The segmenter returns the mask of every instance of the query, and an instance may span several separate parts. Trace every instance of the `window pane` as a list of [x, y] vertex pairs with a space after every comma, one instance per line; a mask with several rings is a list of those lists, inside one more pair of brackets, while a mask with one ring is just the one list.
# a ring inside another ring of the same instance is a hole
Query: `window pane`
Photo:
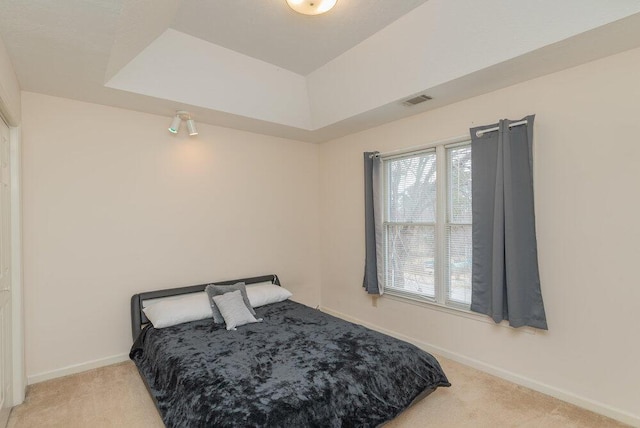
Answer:
[[471, 184], [472, 180], [471, 173], [471, 145], [448, 149], [449, 191], [449, 210], [448, 217], [450, 223], [472, 223], [472, 193]]
[[429, 152], [405, 158], [393, 159], [386, 161], [386, 169], [388, 192], [388, 221], [395, 222], [421, 222], [434, 223], [436, 218], [436, 156], [434, 152]]
[[447, 300], [466, 305], [470, 305], [471, 301], [471, 284], [472, 262], [472, 225], [456, 225], [447, 227], [448, 243], [448, 269]]
[[435, 297], [435, 282], [434, 278], [435, 262], [435, 228], [431, 226], [412, 226], [387, 224], [386, 229], [387, 242], [386, 249], [386, 287], [433, 298]]

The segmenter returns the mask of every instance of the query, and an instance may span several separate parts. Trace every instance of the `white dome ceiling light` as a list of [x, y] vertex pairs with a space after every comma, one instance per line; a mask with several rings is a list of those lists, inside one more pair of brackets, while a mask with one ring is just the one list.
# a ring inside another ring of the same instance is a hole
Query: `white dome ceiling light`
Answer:
[[337, 0], [286, 0], [288, 5], [295, 11], [302, 14], [307, 15], [318, 15], [327, 12], [335, 6]]

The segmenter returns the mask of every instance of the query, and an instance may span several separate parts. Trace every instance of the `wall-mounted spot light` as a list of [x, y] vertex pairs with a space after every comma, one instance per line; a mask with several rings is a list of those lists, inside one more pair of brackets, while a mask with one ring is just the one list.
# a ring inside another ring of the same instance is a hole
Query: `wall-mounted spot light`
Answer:
[[196, 128], [195, 121], [191, 119], [189, 112], [185, 111], [177, 111], [175, 116], [172, 120], [170, 127], [168, 129], [171, 133], [176, 134], [179, 132], [180, 126], [183, 120], [187, 122], [187, 126], [188, 132], [190, 136], [195, 136], [199, 134]]
[[190, 136], [194, 136], [198, 135], [198, 132], [195, 123], [195, 121], [191, 119], [188, 119], [187, 122], [187, 126], [188, 132]]
[[335, 6], [337, 0], [286, 0], [288, 5], [295, 11], [302, 14], [309, 15], [318, 15], [327, 12]]
[[168, 129], [171, 133], [176, 134], [178, 133], [182, 120], [180, 117], [181, 116], [176, 115], [173, 119], [171, 124], [169, 128]]

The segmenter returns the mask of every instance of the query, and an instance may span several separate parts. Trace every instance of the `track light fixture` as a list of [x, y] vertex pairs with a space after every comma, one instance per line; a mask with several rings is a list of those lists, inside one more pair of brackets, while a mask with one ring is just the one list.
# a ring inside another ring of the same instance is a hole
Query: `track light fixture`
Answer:
[[189, 112], [185, 111], [177, 111], [175, 116], [172, 121], [170, 126], [168, 129], [171, 133], [176, 134], [179, 132], [180, 126], [183, 120], [187, 122], [187, 126], [188, 132], [190, 136], [195, 136], [199, 134], [196, 127], [195, 121], [191, 119]]

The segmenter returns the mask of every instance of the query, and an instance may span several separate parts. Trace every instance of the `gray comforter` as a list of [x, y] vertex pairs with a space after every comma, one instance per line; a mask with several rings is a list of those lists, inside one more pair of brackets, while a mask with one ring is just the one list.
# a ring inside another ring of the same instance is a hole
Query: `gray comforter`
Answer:
[[183, 324], [163, 329], [145, 328], [133, 346], [130, 353], [151, 392], [167, 427], [197, 427], [266, 426], [270, 427], [339, 426], [376, 426], [395, 417], [417, 397], [439, 386], [450, 386], [448, 380], [434, 357], [410, 344], [334, 317], [291, 301], [287, 301], [256, 308], [258, 318], [262, 317], [264, 322], [242, 326], [235, 331], [227, 331], [211, 319]]

